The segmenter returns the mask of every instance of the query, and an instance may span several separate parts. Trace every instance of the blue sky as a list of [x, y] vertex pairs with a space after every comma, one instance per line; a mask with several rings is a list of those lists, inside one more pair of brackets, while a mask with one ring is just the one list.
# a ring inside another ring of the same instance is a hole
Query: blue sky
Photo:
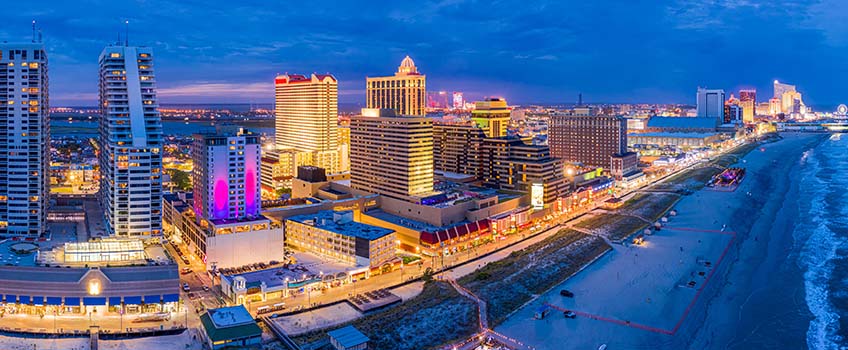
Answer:
[[579, 91], [588, 102], [662, 102], [693, 103], [697, 85], [734, 91], [744, 87], [758, 88], [760, 100], [770, 97], [773, 79], [796, 84], [809, 105], [831, 105], [848, 101], [844, 83], [848, 78], [848, 2], [836, 0], [806, 1], [709, 0], [639, 1], [310, 1], [268, 0], [217, 1], [213, 0], [71, 1], [4, 1], [0, 38], [10, 41], [29, 40], [31, 19], [36, 19], [43, 30], [50, 61], [51, 97], [53, 105], [95, 105], [98, 53], [123, 31], [123, 20], [130, 20], [130, 44], [154, 47], [162, 103], [272, 102], [272, 80], [277, 73], [333, 72], [340, 81], [340, 102], [356, 103], [364, 101], [364, 77], [391, 74], [407, 53], [428, 77], [428, 90], [464, 91], [472, 97], [503, 96], [513, 103], [574, 102]]

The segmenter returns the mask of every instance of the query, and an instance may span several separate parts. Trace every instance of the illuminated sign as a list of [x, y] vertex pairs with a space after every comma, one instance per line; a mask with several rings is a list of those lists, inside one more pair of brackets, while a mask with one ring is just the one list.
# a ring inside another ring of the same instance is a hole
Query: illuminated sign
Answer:
[[533, 183], [531, 187], [531, 203], [534, 210], [539, 210], [544, 208], [544, 185], [540, 183]]

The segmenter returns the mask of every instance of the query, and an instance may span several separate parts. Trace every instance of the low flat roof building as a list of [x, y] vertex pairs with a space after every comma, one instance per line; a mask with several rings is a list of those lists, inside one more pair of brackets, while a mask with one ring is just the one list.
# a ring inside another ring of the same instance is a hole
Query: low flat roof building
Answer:
[[99, 306], [102, 313], [125, 313], [171, 311], [177, 311], [179, 296], [179, 279], [178, 266], [173, 264], [160, 266], [66, 268], [39, 266], [0, 266], [0, 294], [5, 304], [20, 307], [55, 307], [64, 306], [64, 312], [82, 314]]
[[694, 148], [707, 147], [714, 143], [723, 141], [722, 135], [714, 132], [651, 132], [649, 133], [644, 133], [630, 134], [628, 137], [629, 147], [636, 148], [641, 148], [653, 146], [658, 147], [662, 147], [671, 146], [679, 148]]
[[365, 224], [353, 221], [353, 211], [338, 212], [330, 211], [322, 211], [315, 214], [311, 214], [292, 216], [286, 220], [286, 243], [290, 246], [322, 256], [341, 261], [357, 266], [367, 266], [373, 269], [391, 261], [396, 257], [397, 245], [395, 231], [390, 229]]
[[192, 196], [191, 192], [163, 195], [164, 223], [165, 232], [173, 238], [177, 237], [187, 244], [190, 251], [204, 261], [208, 270], [243, 266], [261, 262], [279, 261], [283, 259], [284, 235], [281, 227], [262, 215], [247, 217], [223, 219], [199, 220], [190, 205]]
[[368, 342], [370, 339], [353, 326], [350, 325], [345, 327], [328, 332], [331, 345], [337, 350], [364, 350], [368, 348]]
[[244, 306], [240, 305], [236, 306], [214, 309], [210, 309], [199, 317], [205, 331], [205, 336], [208, 347], [214, 350], [226, 348], [244, 348], [261, 344], [262, 340], [262, 331]]

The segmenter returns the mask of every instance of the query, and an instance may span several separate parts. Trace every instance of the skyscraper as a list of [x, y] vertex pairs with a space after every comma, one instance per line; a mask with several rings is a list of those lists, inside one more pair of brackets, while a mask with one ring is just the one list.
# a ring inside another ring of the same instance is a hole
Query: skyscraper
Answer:
[[432, 193], [434, 176], [433, 161], [433, 125], [431, 119], [424, 117], [398, 116], [390, 109], [362, 109], [362, 115], [351, 117], [351, 188], [370, 193], [375, 193], [397, 199], [415, 202], [418, 198]]
[[104, 214], [106, 233], [123, 236], [152, 235], [162, 234], [162, 199], [161, 173], [162, 169], [162, 123], [158, 110], [152, 48], [115, 45], [104, 48], [99, 58], [100, 87], [99, 92], [101, 113], [99, 128], [101, 185], [99, 195]]
[[756, 112], [756, 89], [743, 89], [739, 91], [740, 97], [740, 104], [742, 108], [742, 119], [744, 123], [748, 124], [753, 123]]
[[736, 124], [744, 122], [744, 117], [745, 109], [737, 99], [735, 103], [729, 103], [725, 104], [724, 118], [723, 123], [726, 124]]
[[493, 98], [475, 102], [475, 108], [472, 112], [471, 118], [480, 128], [484, 130], [486, 137], [492, 138], [497, 137], [502, 137], [507, 135], [507, 128], [509, 124], [511, 110], [509, 109], [505, 100], [501, 98]]
[[236, 131], [211, 134], [195, 134], [192, 147], [194, 200], [193, 207], [197, 216], [210, 220], [235, 220], [257, 216], [260, 210], [261, 195], [260, 178], [260, 167], [261, 147], [258, 135], [240, 129]]
[[37, 236], [45, 233], [49, 190], [49, 108], [48, 91], [47, 58], [42, 43], [28, 43], [14, 44], [0, 43], [0, 121], [0, 181], [0, 235]]
[[486, 137], [485, 132], [471, 121], [459, 122], [446, 122], [440, 121], [433, 124], [434, 142], [434, 168], [439, 171], [457, 173], [482, 177], [481, 150], [483, 142]]
[[800, 113], [804, 104], [803, 102], [801, 93], [797, 91], [795, 85], [780, 83], [777, 79], [774, 82], [774, 91], [775, 95], [774, 98], [780, 99], [781, 112], [785, 114]]
[[386, 109], [393, 109], [397, 115], [414, 116], [422, 116], [426, 115], [425, 109], [426, 99], [425, 75], [419, 73], [412, 59], [406, 55], [394, 76], [386, 77], [375, 77], [366, 79], [366, 100], [367, 108]]
[[[483, 184], [488, 187], [526, 192], [531, 192], [533, 185], [542, 186], [542, 199], [545, 204], [549, 204], [561, 197], [566, 195], [567, 187], [562, 160], [551, 156], [549, 147], [540, 145], [533, 145], [517, 137], [501, 137], [484, 139], [481, 151], [482, 177]], [[607, 156], [607, 167], [610, 162], [610, 156]]]
[[463, 93], [461, 92], [453, 92], [452, 104], [452, 108], [460, 110], [460, 109], [464, 109], [464, 102]]
[[329, 74], [313, 74], [309, 77], [297, 74], [278, 75], [275, 80], [275, 141], [277, 148], [292, 148], [299, 151], [337, 151], [338, 141], [338, 83], [336, 78]]
[[795, 85], [781, 83], [777, 80], [775, 80], [773, 85], [774, 87], [774, 97], [777, 98], [782, 98], [783, 95], [788, 92], [796, 92], [796, 88]]
[[603, 115], [589, 116], [555, 115], [551, 117], [551, 124], [549, 128], [549, 142], [550, 152], [553, 157], [560, 158], [569, 163], [581, 163], [588, 166], [608, 168], [611, 166], [611, 156], [627, 152], [627, 128], [626, 119], [614, 116]]
[[699, 87], [697, 91], [697, 116], [702, 117], [715, 118], [724, 121], [724, 110], [725, 94], [724, 90], [718, 89], [707, 89]]

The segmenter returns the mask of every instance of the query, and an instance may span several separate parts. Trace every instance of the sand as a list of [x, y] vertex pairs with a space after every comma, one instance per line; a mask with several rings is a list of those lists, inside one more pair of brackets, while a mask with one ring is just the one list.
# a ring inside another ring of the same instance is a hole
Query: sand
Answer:
[[[648, 238], [644, 247], [614, 245], [614, 250], [580, 273], [521, 309], [494, 330], [541, 349], [594, 349], [605, 343], [612, 349], [657, 348], [663, 349], [694, 348], [710, 348], [704, 341], [693, 343], [692, 336], [703, 332], [703, 324], [711, 301], [724, 287], [729, 270], [744, 270], [745, 259], [738, 259], [743, 267], [734, 266], [738, 257], [751, 254], [743, 243], [752, 240], [746, 227], [734, 235], [734, 216], [740, 209], [751, 210], [752, 196], [769, 197], [776, 194], [758, 192], [759, 184], [756, 174], [769, 173], [774, 166], [774, 161], [793, 161], [813, 136], [797, 135], [776, 143], [764, 145], [765, 151], [753, 150], [740, 165], [748, 168], [748, 176], [735, 192], [703, 190], [683, 198], [675, 207], [680, 215], [672, 218], [665, 229]], [[544, 320], [533, 320], [533, 314], [544, 303], [577, 311], [577, 319], [565, 319], [560, 312], [553, 312]], [[575, 293], [574, 299], [559, 297], [559, 289], [568, 289]], [[690, 281], [696, 281], [695, 288], [678, 286]], [[706, 267], [702, 261], [711, 261], [713, 268]]]

